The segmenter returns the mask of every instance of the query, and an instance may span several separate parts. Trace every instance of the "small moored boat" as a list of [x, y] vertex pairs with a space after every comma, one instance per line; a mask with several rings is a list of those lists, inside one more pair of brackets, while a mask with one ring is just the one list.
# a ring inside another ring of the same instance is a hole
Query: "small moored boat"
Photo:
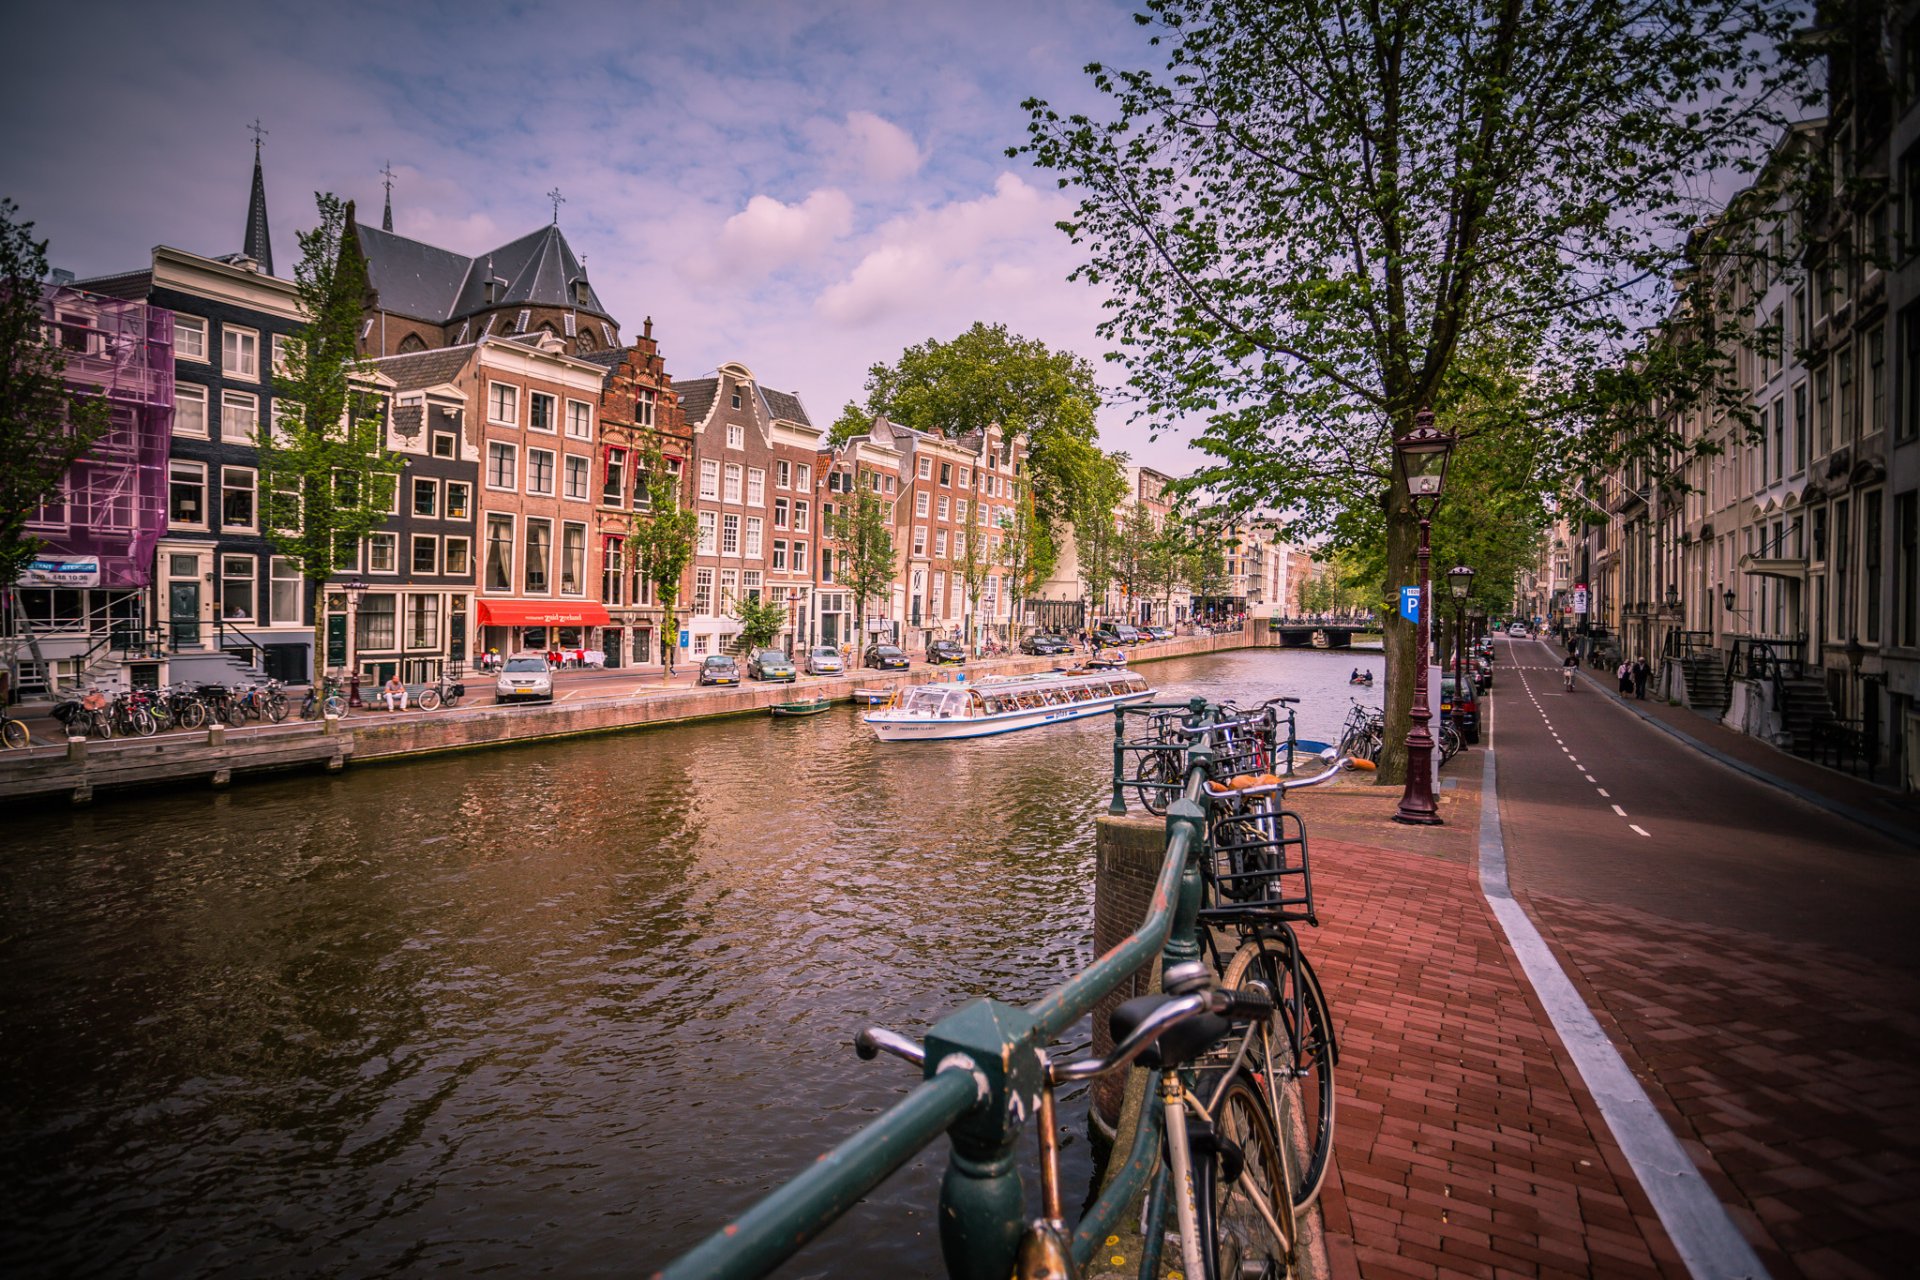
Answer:
[[831, 705], [831, 700], [824, 696], [817, 696], [812, 698], [771, 704], [769, 708], [770, 714], [777, 718], [807, 716], [818, 714], [827, 711]]
[[1128, 656], [1124, 650], [1117, 648], [1104, 648], [1095, 652], [1085, 663], [1086, 668], [1098, 670], [1116, 670], [1125, 668]]
[[890, 701], [895, 691], [892, 686], [879, 687], [867, 686], [854, 689], [852, 699], [857, 705], [874, 706], [882, 706]]
[[920, 685], [903, 690], [892, 705], [863, 717], [882, 741], [934, 740], [986, 736], [1046, 725], [1108, 712], [1116, 705], [1147, 700], [1154, 695], [1144, 676], [1130, 671], [1081, 670], [982, 680], [975, 684], [943, 683]]

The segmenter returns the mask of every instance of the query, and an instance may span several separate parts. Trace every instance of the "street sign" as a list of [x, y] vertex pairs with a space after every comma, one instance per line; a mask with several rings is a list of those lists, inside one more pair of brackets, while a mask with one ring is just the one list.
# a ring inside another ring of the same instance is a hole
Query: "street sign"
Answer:
[[690, 632], [686, 629], [679, 630], [678, 641], [678, 646], [683, 649], [690, 646]]
[[1417, 586], [1402, 586], [1400, 592], [1399, 614], [1403, 619], [1418, 624], [1420, 617], [1420, 609], [1421, 589]]
[[1589, 596], [1587, 584], [1582, 583], [1575, 586], [1573, 593], [1573, 612], [1582, 615], [1589, 613]]

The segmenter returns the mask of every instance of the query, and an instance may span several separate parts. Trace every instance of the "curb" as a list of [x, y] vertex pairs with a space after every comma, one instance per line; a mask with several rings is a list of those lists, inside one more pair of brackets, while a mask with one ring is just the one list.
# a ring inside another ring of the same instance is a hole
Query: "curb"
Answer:
[[1722, 751], [1626, 701], [1582, 670], [1578, 676], [1617, 706], [1726, 767], [1784, 792], [1804, 802], [1865, 827], [1907, 848], [1920, 850], [1920, 832], [1845, 802], [1839, 801], [1741, 760]]

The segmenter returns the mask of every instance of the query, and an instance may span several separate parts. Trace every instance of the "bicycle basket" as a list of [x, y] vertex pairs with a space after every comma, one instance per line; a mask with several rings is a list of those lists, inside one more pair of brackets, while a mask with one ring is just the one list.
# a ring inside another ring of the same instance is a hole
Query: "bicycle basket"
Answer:
[[1223, 920], [1265, 918], [1318, 922], [1313, 901], [1308, 845], [1301, 817], [1292, 811], [1255, 808], [1216, 813], [1209, 825], [1209, 875], [1214, 891], [1211, 902], [1200, 912], [1203, 919]]

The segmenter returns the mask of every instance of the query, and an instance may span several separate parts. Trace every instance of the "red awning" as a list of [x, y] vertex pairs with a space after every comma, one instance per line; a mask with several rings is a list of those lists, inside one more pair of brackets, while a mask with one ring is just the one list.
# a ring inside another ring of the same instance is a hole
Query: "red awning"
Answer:
[[609, 621], [607, 610], [597, 602], [507, 601], [482, 599], [478, 603], [478, 623], [487, 626], [557, 626], [606, 625]]

